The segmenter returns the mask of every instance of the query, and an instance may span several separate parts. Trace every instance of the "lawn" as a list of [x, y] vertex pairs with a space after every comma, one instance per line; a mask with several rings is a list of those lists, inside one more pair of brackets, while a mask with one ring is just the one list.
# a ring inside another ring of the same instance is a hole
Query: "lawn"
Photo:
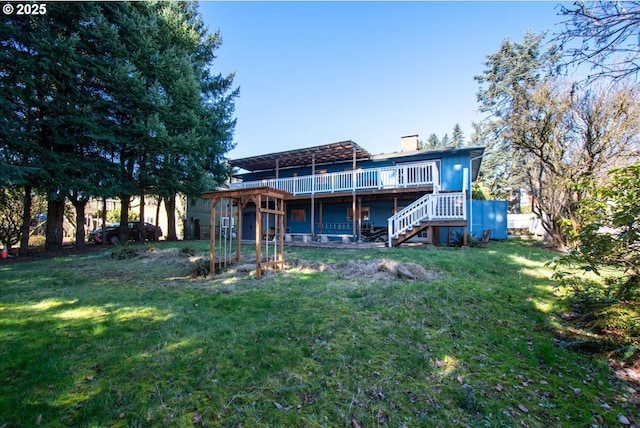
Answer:
[[[145, 427], [150, 426], [290, 427], [609, 426], [640, 422], [632, 388], [616, 379], [604, 358], [567, 350], [557, 338], [565, 306], [544, 264], [553, 254], [528, 241], [492, 242], [485, 248], [324, 249], [286, 246], [285, 256], [291, 265], [285, 272], [270, 273], [258, 281], [247, 268], [207, 278], [190, 275], [208, 253], [207, 242], [159, 243], [153, 247], [135, 246], [138, 256], [122, 260], [111, 256], [114, 248], [79, 255], [0, 265], [0, 427], [35, 426]], [[395, 263], [418, 264], [430, 275], [414, 281], [386, 275], [381, 267]]]

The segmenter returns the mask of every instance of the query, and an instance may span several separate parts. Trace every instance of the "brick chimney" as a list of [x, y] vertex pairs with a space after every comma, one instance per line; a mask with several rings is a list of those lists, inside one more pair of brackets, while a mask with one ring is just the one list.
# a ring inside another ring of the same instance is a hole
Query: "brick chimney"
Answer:
[[401, 137], [401, 152], [415, 151], [419, 149], [418, 144], [418, 136], [417, 134], [415, 135], [410, 135]]

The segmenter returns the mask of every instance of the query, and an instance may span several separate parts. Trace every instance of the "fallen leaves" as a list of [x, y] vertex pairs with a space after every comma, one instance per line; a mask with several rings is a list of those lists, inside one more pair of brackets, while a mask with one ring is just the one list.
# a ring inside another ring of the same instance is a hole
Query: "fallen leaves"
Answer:
[[278, 410], [285, 411], [291, 410], [294, 407], [292, 406], [284, 406], [281, 404], [277, 402], [273, 402], [273, 403]]
[[618, 420], [621, 424], [626, 426], [631, 425], [631, 424], [630, 420], [626, 417], [622, 415], [618, 415]]
[[198, 413], [196, 410], [193, 414], [193, 423], [196, 425], [203, 424], [203, 420], [204, 416], [208, 413], [209, 409], [210, 408], [206, 408], [203, 413]]

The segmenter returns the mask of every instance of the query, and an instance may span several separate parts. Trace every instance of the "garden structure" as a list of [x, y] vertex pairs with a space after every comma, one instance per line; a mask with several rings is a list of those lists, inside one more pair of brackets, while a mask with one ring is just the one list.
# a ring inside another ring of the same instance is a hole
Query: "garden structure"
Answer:
[[256, 278], [260, 280], [263, 270], [270, 268], [282, 269], [284, 265], [283, 238], [285, 208], [284, 201], [289, 194], [284, 191], [267, 187], [215, 191], [202, 194], [204, 199], [210, 199], [211, 214], [210, 219], [210, 224], [219, 226], [210, 232], [210, 272], [213, 273], [231, 263], [241, 263], [241, 237], [237, 230], [242, 230], [243, 224], [243, 218], [240, 214], [245, 206], [252, 205], [256, 214], [252, 227], [255, 231], [256, 267]]

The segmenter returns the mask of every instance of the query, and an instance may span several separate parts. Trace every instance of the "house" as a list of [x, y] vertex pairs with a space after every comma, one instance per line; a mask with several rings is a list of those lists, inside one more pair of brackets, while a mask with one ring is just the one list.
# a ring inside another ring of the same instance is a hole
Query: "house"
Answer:
[[[418, 235], [426, 233], [428, 239], [435, 243], [448, 243], [457, 236], [466, 241], [469, 233], [481, 234], [486, 227], [482, 218], [473, 219], [473, 207], [470, 190], [472, 181], [477, 178], [484, 151], [484, 147], [442, 148], [430, 150], [418, 150], [418, 135], [402, 136], [400, 152], [373, 155], [351, 140], [300, 149], [230, 160], [231, 167], [241, 172], [233, 174], [228, 191], [237, 196], [244, 189], [276, 189], [285, 195], [284, 233], [285, 241], [299, 239], [305, 240], [382, 241], [391, 246], [397, 246]], [[250, 202], [242, 204], [238, 231], [245, 240], [256, 240], [256, 206]], [[503, 214], [501, 208], [486, 217], [495, 223], [496, 218], [504, 219], [504, 237], [506, 237], [506, 202]], [[211, 223], [201, 216], [200, 220], [206, 229]], [[268, 238], [269, 228], [262, 227], [262, 232]], [[503, 233], [498, 231], [491, 235], [499, 239]], [[212, 198], [211, 191], [205, 197]], [[268, 215], [264, 221], [269, 224]]]

